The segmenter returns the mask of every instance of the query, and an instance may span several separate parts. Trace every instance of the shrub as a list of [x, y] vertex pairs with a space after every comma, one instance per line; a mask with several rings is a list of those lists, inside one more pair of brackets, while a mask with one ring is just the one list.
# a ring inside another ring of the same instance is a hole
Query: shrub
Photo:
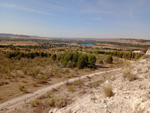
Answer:
[[79, 54], [77, 52], [73, 54], [73, 61], [76, 62], [78, 61]]
[[105, 62], [106, 60], [106, 63], [112, 63], [113, 61], [113, 59], [111, 55], [110, 55], [106, 58]]
[[58, 55], [54, 54], [50, 57], [54, 60], [56, 60], [57, 56]]
[[75, 63], [71, 61], [70, 60], [67, 64], [67, 67], [71, 68], [75, 67]]
[[50, 98], [50, 92], [47, 92], [46, 95], [47, 98]]
[[137, 78], [138, 77], [134, 74], [132, 74], [130, 69], [126, 69], [128, 70], [124, 70], [123, 73], [123, 77], [128, 79], [130, 81], [136, 80]]
[[107, 86], [103, 88], [103, 93], [105, 98], [108, 97], [110, 97], [114, 95], [112, 88], [110, 85]]
[[95, 88], [99, 86], [100, 84], [104, 82], [105, 81], [99, 80], [97, 81], [96, 81], [92, 83], [89, 84], [89, 87], [92, 88], [94, 87]]
[[32, 107], [37, 107], [35, 106], [39, 105], [39, 100], [34, 100], [36, 101], [32, 101], [31, 104]]
[[100, 59], [99, 64], [103, 64], [103, 61], [101, 60]]
[[61, 108], [66, 106], [67, 106], [67, 105], [70, 101], [67, 97], [63, 97], [57, 98], [59, 97], [54, 97], [50, 99], [48, 103], [50, 105], [48, 106]]
[[26, 87], [24, 86], [19, 86], [19, 90], [25, 92], [23, 93], [28, 93], [28, 91]]
[[56, 107], [61, 108], [67, 106], [68, 102], [69, 104], [69, 99], [66, 97], [63, 97], [59, 98], [55, 104]]
[[85, 67], [87, 67], [88, 63], [88, 56], [86, 55], [80, 55], [78, 59], [77, 66], [77, 67], [81, 69]]
[[89, 65], [94, 65], [96, 61], [96, 57], [95, 56], [90, 54], [89, 56], [88, 54], [88, 61]]
[[48, 80], [48, 76], [42, 75], [43, 74], [38, 74], [36, 77], [37, 80], [38, 78], [38, 82], [41, 83], [47, 83], [46, 80]]
[[49, 106], [55, 107], [56, 99], [56, 97], [54, 97], [50, 99], [48, 103]]
[[72, 86], [68, 86], [68, 91], [72, 92], [75, 91], [75, 86], [71, 85]]

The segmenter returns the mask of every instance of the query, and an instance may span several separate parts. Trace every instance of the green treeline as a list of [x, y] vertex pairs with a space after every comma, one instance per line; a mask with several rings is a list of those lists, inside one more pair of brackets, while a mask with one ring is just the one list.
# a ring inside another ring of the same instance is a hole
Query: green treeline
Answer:
[[133, 59], [137, 59], [141, 57], [143, 54], [139, 53], [128, 52], [116, 51], [93, 51], [97, 54], [104, 54], [116, 56], [120, 58], [128, 59], [129, 60]]
[[81, 53], [75, 52], [71, 52], [59, 54], [55, 54], [40, 52], [30, 52], [26, 53], [17, 51], [15, 52], [9, 52], [5, 53], [7, 58], [14, 58], [18, 59], [25, 58], [30, 58], [32, 59], [36, 57], [49, 57], [53, 60], [56, 61], [56, 60], [61, 63], [63, 67], [68, 67], [72, 68], [74, 67], [83, 68], [88, 67], [93, 68], [95, 67], [96, 57], [94, 55], [90, 54], [89, 55]]
[[32, 52], [26, 53], [17, 51], [15, 52], [8, 52], [6, 53], [6, 57], [11, 58], [15, 58], [19, 59], [24, 58], [32, 58], [32, 59], [36, 57], [49, 57], [52, 55], [50, 53], [38, 52]]
[[72, 53], [71, 52], [69, 53], [64, 53], [59, 55], [58, 58], [58, 59], [64, 67], [78, 67], [78, 68], [93, 67], [91, 68], [95, 67], [96, 57], [94, 55], [90, 54], [89, 55], [76, 52]]

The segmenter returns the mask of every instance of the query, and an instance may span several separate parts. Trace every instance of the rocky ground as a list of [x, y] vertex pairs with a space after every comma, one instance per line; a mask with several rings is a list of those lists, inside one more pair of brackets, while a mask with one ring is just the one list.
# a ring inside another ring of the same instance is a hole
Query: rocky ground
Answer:
[[[85, 94], [81, 96], [77, 97], [73, 103], [65, 107], [60, 109], [56, 108], [50, 110], [49, 112], [52, 113], [150, 113], [150, 63], [150, 57], [145, 57], [131, 64], [129, 64], [122, 69], [122, 70], [115, 73], [111, 75], [109, 74], [110, 77], [104, 83], [99, 86], [95, 88], [90, 89], [90, 91]], [[104, 87], [106, 87], [111, 85], [113, 94], [109, 97], [104, 97]], [[132, 78], [131, 80], [131, 76], [133, 76]]]

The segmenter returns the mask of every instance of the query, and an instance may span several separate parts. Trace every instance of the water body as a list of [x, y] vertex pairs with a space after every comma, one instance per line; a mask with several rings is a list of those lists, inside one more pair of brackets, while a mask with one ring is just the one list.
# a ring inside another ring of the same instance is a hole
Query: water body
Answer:
[[81, 45], [91, 46], [94, 46], [94, 44], [90, 43], [85, 43]]

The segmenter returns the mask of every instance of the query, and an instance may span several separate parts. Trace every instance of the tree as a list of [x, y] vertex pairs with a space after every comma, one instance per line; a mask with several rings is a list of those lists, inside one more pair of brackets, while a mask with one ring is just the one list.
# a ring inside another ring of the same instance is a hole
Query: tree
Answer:
[[79, 54], [77, 52], [73, 54], [73, 60], [72, 58], [73, 62], [77, 63], [76, 62], [78, 61]]
[[113, 61], [113, 59], [111, 55], [110, 55], [106, 58], [105, 62], [106, 60], [106, 63], [112, 63]]
[[88, 56], [88, 61], [89, 65], [92, 65], [90, 66], [95, 65], [96, 59], [97, 58], [93, 55], [91, 54], [89, 55]]
[[54, 60], [56, 60], [57, 57], [56, 54], [54, 54], [50, 57]]
[[88, 63], [88, 56], [83, 54], [80, 54], [78, 59], [77, 66], [78, 68], [83, 69], [81, 68], [87, 67]]
[[99, 64], [103, 64], [103, 61], [101, 60], [100, 59]]

